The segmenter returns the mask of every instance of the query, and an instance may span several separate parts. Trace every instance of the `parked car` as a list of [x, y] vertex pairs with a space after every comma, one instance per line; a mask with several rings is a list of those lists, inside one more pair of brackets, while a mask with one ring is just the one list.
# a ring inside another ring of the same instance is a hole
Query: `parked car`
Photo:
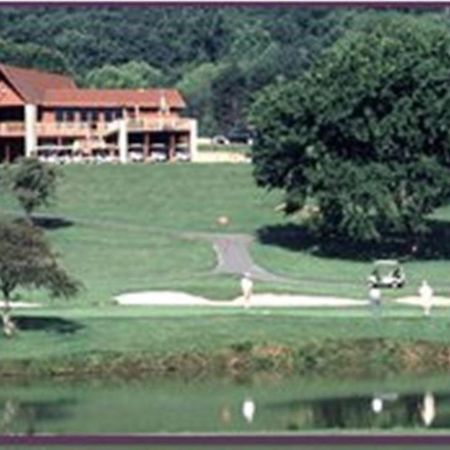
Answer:
[[151, 160], [157, 162], [162, 162], [167, 160], [168, 158], [166, 153], [165, 152], [153, 151], [151, 155]]
[[406, 281], [406, 276], [404, 271], [400, 264], [397, 260], [379, 260], [374, 262], [374, 268], [371, 274], [368, 278], [369, 285], [373, 287], [384, 288], [399, 288], [403, 287]]
[[242, 127], [236, 127], [231, 130], [226, 136], [230, 143], [239, 143], [243, 144], [252, 145], [253, 143], [253, 134], [249, 129]]
[[226, 136], [222, 135], [217, 135], [212, 138], [212, 143], [215, 145], [229, 145], [230, 143], [230, 141]]
[[190, 156], [188, 152], [182, 151], [177, 151], [175, 154], [176, 159], [177, 161], [186, 162], [190, 161]]

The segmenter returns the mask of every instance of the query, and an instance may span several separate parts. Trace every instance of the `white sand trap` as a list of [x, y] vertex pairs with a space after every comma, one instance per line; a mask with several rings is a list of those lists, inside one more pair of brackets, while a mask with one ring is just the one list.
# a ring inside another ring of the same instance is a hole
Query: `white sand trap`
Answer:
[[[268, 294], [256, 294], [252, 296], [251, 303], [252, 306], [270, 307], [351, 307], [366, 306], [368, 301], [357, 300], [345, 298], [332, 297], [312, 296], [266, 293]], [[243, 301], [242, 297], [233, 301], [239, 303]]]
[[[403, 297], [396, 300], [397, 303], [423, 307], [423, 302], [420, 296], [410, 296], [408, 297]], [[431, 301], [432, 306], [441, 307], [450, 307], [450, 298], [435, 296], [434, 296]]]
[[[181, 292], [159, 291], [124, 294], [114, 298], [119, 305], [166, 306], [207, 306], [230, 307], [243, 307], [243, 298], [241, 297], [231, 301], [215, 301]], [[277, 294], [254, 294], [251, 299], [251, 307], [333, 307], [366, 306], [369, 302], [359, 300], [331, 297], [306, 296]]]
[[[10, 302], [10, 306], [12, 309], [21, 308], [32, 308], [41, 307], [42, 305], [37, 303], [21, 302]], [[4, 308], [5, 304], [3, 301], [0, 301], [0, 308]]]
[[182, 292], [160, 291], [152, 291], [146, 292], [124, 294], [114, 297], [119, 305], [155, 305], [198, 306], [208, 305], [210, 303], [216, 304], [218, 302], [212, 302], [207, 299]]

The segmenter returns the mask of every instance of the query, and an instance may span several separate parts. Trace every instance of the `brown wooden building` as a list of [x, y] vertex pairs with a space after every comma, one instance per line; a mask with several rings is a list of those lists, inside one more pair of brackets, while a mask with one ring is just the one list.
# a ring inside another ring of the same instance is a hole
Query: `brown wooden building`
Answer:
[[174, 159], [181, 155], [185, 159], [195, 159], [197, 148], [197, 120], [181, 117], [186, 104], [179, 92], [172, 89], [79, 89], [71, 78], [39, 71], [9, 66], [0, 64], [0, 161], [11, 161], [20, 156], [46, 156], [53, 153], [64, 153], [70, 157], [92, 157], [96, 154], [106, 155], [121, 162], [133, 160]]

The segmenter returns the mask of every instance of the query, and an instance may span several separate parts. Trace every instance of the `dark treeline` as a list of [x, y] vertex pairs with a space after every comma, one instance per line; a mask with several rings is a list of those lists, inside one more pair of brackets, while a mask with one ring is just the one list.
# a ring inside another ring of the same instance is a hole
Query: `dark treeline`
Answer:
[[225, 133], [237, 126], [245, 125], [246, 112], [256, 93], [271, 83], [281, 83], [301, 76], [325, 47], [332, 43], [346, 30], [354, 26], [365, 13], [364, 9], [283, 7], [250, 8], [246, 7], [130, 7], [120, 6], [98, 7], [5, 7], [0, 8], [0, 61], [7, 63], [71, 74], [81, 86], [102, 87], [120, 87], [177, 86], [189, 101], [190, 113], [200, 118], [200, 129], [203, 134]]

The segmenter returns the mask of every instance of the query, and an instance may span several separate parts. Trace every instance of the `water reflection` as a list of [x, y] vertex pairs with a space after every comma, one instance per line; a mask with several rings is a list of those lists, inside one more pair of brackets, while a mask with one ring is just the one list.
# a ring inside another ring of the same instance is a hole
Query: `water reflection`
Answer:
[[[419, 428], [423, 426], [427, 428], [438, 422], [439, 428], [450, 428], [450, 413], [437, 416], [436, 399], [432, 392], [428, 391], [424, 394], [406, 394], [402, 396], [397, 394], [377, 394], [370, 398], [363, 396], [359, 397], [325, 398], [272, 404], [268, 406], [287, 416], [287, 429], [328, 429], [332, 428], [351, 429], [378, 429], [401, 428]], [[450, 394], [441, 395], [442, 402], [450, 406]]]
[[222, 404], [220, 408], [219, 419], [220, 417], [220, 422], [225, 425], [228, 425], [231, 421], [232, 416], [231, 415], [231, 411], [230, 406], [226, 403], [227, 404]]
[[371, 403], [371, 407], [372, 411], [376, 414], [380, 414], [383, 411], [385, 403], [396, 401], [399, 397], [397, 393], [389, 392], [382, 392], [374, 395], [374, 396]]
[[252, 423], [253, 421], [256, 408], [255, 403], [251, 398], [246, 398], [242, 404], [241, 410], [244, 418], [247, 423]]
[[426, 427], [430, 427], [434, 420], [436, 416], [436, 406], [434, 397], [431, 392], [426, 392], [424, 396], [422, 407], [420, 411], [423, 422]]
[[372, 400], [371, 405], [372, 409], [374, 413], [378, 414], [382, 412], [383, 408], [383, 401], [381, 398], [377, 397], [376, 397]]
[[53, 401], [43, 400], [27, 401], [14, 398], [9, 398], [5, 400], [0, 400], [0, 434], [14, 434], [18, 433], [23, 434], [32, 435], [36, 433], [39, 422], [50, 421], [63, 421], [68, 419], [74, 413], [70, 411], [75, 403], [74, 399], [58, 399]]
[[15, 434], [58, 433], [67, 434], [86, 433], [138, 433], [177, 432], [264, 431], [268, 432], [326, 430], [397, 430], [422, 431], [428, 429], [450, 430], [450, 390], [447, 390], [448, 381], [444, 378], [438, 385], [426, 382], [405, 387], [403, 381], [383, 386], [387, 389], [374, 389], [374, 383], [365, 382], [332, 384], [327, 382], [283, 381], [236, 384], [219, 380], [196, 383], [186, 383], [174, 381], [109, 383], [80, 383], [74, 386], [62, 384], [55, 386], [32, 385], [6, 388], [0, 396], [0, 434]]

